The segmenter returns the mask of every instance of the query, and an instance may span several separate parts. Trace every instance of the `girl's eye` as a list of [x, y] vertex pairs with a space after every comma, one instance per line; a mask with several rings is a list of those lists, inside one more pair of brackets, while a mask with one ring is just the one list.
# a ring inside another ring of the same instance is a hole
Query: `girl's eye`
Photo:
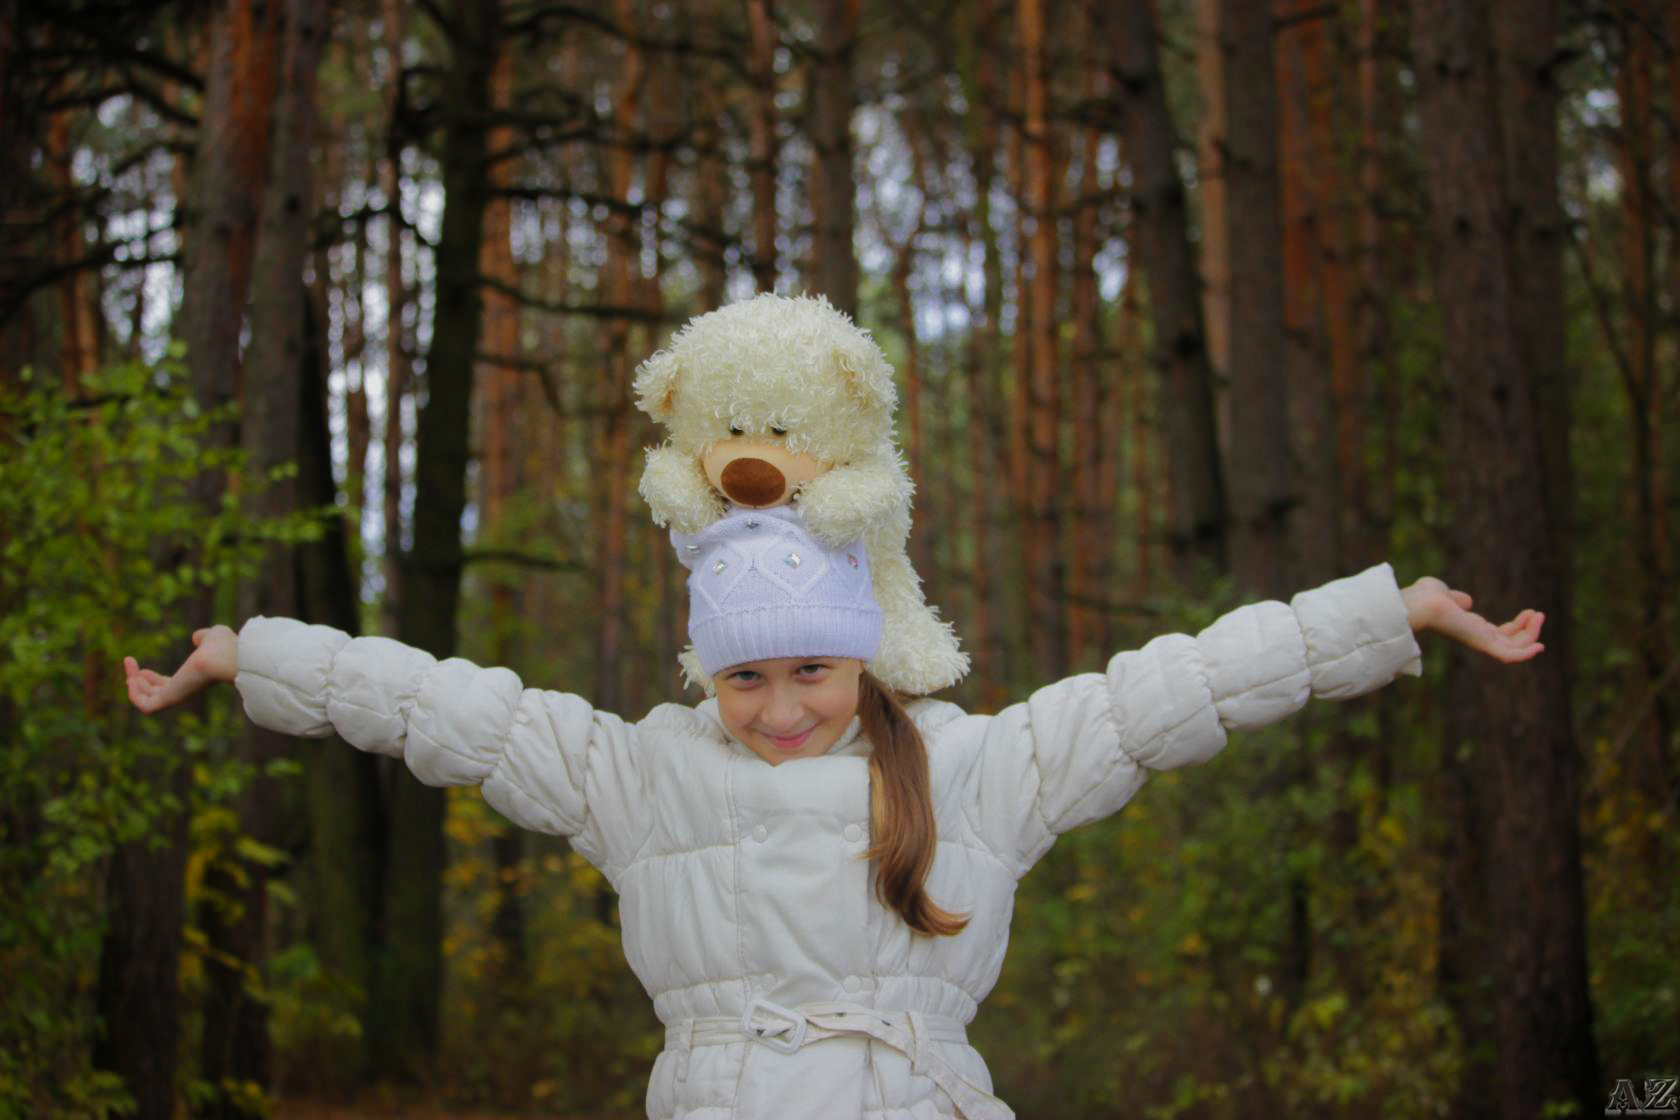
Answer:
[[742, 670], [732, 674], [729, 679], [746, 683], [750, 683], [757, 678], [758, 674], [754, 671], [746, 670]]
[[808, 671], [822, 672], [827, 670], [829, 666], [819, 663], [813, 663], [801, 666], [797, 672], [804, 673]]

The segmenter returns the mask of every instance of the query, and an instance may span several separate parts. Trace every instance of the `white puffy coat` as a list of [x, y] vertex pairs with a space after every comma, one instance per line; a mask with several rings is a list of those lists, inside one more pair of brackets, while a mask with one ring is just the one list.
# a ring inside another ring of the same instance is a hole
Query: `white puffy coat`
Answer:
[[358, 748], [403, 758], [419, 780], [434, 785], [481, 783], [486, 800], [522, 827], [567, 836], [618, 890], [625, 952], [668, 1031], [646, 1095], [649, 1118], [893, 1120], [1010, 1117], [962, 1029], [996, 982], [1005, 954], [1016, 883], [1065, 831], [1120, 810], [1145, 782], [1146, 772], [1205, 762], [1225, 746], [1227, 731], [1257, 728], [1288, 716], [1311, 696], [1343, 700], [1422, 668], [1392, 571], [1385, 563], [1283, 602], [1264, 602], [1234, 610], [1194, 637], [1171, 634], [1113, 658], [1105, 670], [1052, 683], [994, 716], [969, 715], [950, 703], [924, 699], [909, 706], [928, 746], [939, 845], [926, 887], [937, 905], [972, 917], [958, 937], [919, 937], [873, 896], [870, 865], [858, 860], [869, 831], [868, 745], [856, 721], [826, 755], [773, 766], [727, 735], [712, 700], [693, 708], [666, 703], [633, 725], [575, 695], [524, 687], [512, 671], [432, 656], [397, 642], [279, 618], [251, 618], [239, 633], [237, 686], [254, 723], [297, 736], [339, 735]]

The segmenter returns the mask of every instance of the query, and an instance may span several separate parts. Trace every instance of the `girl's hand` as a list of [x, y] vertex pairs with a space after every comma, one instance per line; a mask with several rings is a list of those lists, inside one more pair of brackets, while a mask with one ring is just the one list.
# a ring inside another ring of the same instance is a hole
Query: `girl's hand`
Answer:
[[212, 683], [234, 681], [237, 671], [237, 633], [224, 624], [193, 632], [192, 639], [197, 648], [172, 677], [165, 677], [149, 669], [141, 669], [133, 657], [123, 658], [130, 700], [139, 710], [149, 714], [184, 702]]
[[1401, 591], [1408, 613], [1408, 621], [1414, 631], [1435, 630], [1501, 662], [1514, 663], [1529, 660], [1545, 649], [1538, 639], [1545, 615], [1527, 608], [1509, 622], [1497, 626], [1469, 610], [1473, 600], [1467, 593], [1450, 589], [1444, 582], [1433, 577], [1424, 577]]

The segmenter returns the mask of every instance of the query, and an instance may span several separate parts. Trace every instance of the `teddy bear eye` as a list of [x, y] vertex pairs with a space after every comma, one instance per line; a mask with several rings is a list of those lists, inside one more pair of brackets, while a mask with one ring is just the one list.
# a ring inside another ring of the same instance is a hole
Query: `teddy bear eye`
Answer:
[[785, 429], [777, 427], [772, 427], [771, 432], [777, 437], [785, 436], [787, 433]]
[[739, 436], [743, 434], [741, 428], [734, 426], [730, 426], [729, 431], [732, 436]]

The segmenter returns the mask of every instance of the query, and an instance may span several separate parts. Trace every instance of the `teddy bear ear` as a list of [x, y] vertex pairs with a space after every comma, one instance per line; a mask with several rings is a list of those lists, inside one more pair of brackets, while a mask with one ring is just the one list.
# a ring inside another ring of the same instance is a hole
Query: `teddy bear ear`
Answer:
[[877, 409], [890, 416], [896, 404], [896, 392], [889, 365], [879, 353], [860, 353], [848, 347], [835, 347], [833, 359], [845, 382], [847, 389], [871, 409]]
[[656, 421], [665, 422], [674, 412], [680, 366], [672, 350], [661, 350], [652, 355], [638, 368], [633, 384], [638, 407]]

